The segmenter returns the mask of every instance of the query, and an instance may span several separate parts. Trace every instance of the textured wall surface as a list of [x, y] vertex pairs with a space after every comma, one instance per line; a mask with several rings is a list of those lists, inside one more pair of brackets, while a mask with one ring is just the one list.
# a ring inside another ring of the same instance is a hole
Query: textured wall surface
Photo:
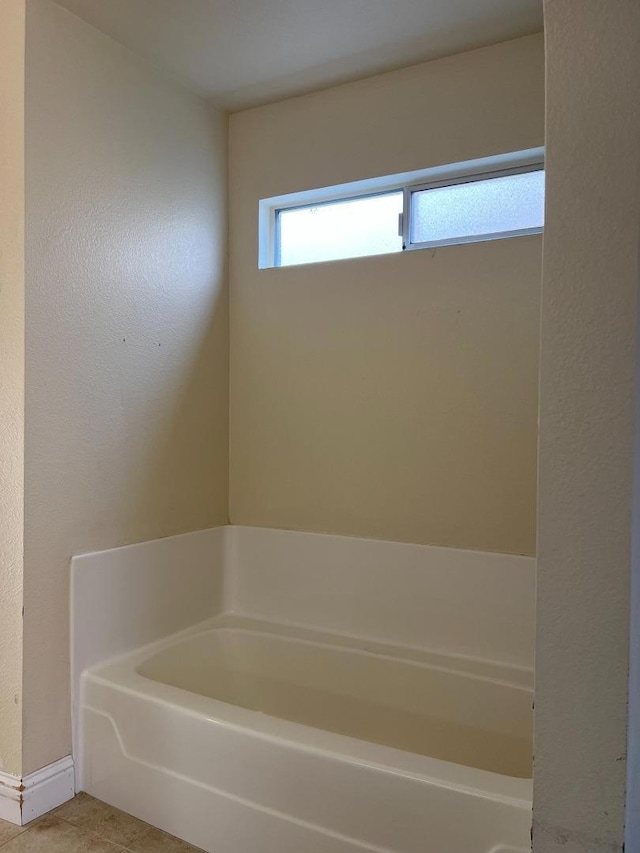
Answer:
[[[639, 280], [640, 204], [640, 6], [633, 0], [604, 5], [598, 0], [549, 0], [545, 3], [547, 52], [547, 217], [544, 244], [542, 309], [538, 540], [534, 853], [602, 853], [622, 850], [624, 834], [625, 775], [628, 673], [629, 582], [631, 559], [637, 289]], [[628, 803], [632, 814], [638, 810], [638, 799]]]
[[26, 310], [25, 637], [25, 713], [24, 768], [27, 773], [70, 752], [68, 598], [69, 560], [72, 555], [214, 526], [227, 520], [228, 434], [228, 315], [225, 276], [226, 240], [226, 119], [166, 81], [126, 50], [48, 0], [29, 0], [27, 17], [26, 114], [27, 189]]
[[25, 0], [5, 0], [0, 6], [0, 143], [0, 771], [17, 775], [21, 769], [22, 705], [22, 603], [24, 454], [24, 76]]
[[231, 447], [230, 515], [232, 523], [286, 528], [525, 554], [535, 553], [536, 430], [541, 237], [534, 237], [281, 269], [257, 270], [257, 215], [259, 198], [536, 147], [544, 142], [543, 38], [535, 36], [232, 115], [230, 125]]
[[17, 775], [21, 769], [22, 697], [22, 614], [23, 543], [24, 428], [24, 76], [25, 0], [4, 0], [0, 5], [0, 388], [0, 771]]

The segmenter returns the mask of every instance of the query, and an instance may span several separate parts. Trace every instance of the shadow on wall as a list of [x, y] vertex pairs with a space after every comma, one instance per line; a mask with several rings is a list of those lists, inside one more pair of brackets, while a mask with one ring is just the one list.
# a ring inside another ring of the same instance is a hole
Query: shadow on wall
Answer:
[[[68, 621], [60, 615], [67, 608], [69, 559], [74, 555], [211, 527], [227, 522], [228, 466], [228, 292], [226, 282], [213, 292], [206, 308], [181, 329], [179, 337], [173, 324], [152, 334], [140, 329], [125, 333], [113, 343], [119, 374], [117, 399], [105, 399], [100, 381], [79, 388], [75, 404], [81, 415], [71, 434], [65, 434], [57, 481], [74, 502], [61, 502], [60, 522], [51, 521], [48, 544], [38, 543], [28, 556], [39, 568], [39, 585], [25, 611], [25, 624], [45, 613], [49, 624], [46, 634], [50, 648], [57, 655], [68, 648]], [[67, 665], [43, 667], [37, 687], [48, 696], [47, 715], [63, 732], [68, 727]], [[27, 773], [70, 752], [70, 748], [51, 743], [51, 753], [44, 758], [26, 756]], [[39, 654], [43, 632], [25, 631], [25, 654]]]
[[68, 629], [69, 558], [73, 555], [222, 524], [227, 518], [228, 443], [228, 300], [226, 280], [226, 170], [227, 118], [169, 82], [123, 47], [48, 0], [33, 0], [27, 7], [26, 180], [27, 289], [25, 518], [24, 773], [28, 773], [70, 753]]
[[147, 372], [150, 378], [143, 399], [137, 400], [135, 391], [130, 402], [131, 427], [121, 470], [123, 476], [131, 476], [129, 500], [125, 521], [127, 541], [142, 541], [215, 526], [227, 522], [228, 466], [228, 292], [226, 283], [215, 297], [208, 316], [195, 317], [192, 348], [189, 361], [175, 362], [171, 337], [137, 343], [129, 338], [122, 341], [123, 348], [146, 351], [140, 360], [154, 359], [161, 370]]

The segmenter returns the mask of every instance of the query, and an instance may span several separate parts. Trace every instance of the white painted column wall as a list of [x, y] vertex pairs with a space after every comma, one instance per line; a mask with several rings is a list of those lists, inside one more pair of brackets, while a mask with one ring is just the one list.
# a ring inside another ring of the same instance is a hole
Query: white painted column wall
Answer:
[[639, 266], [640, 202], [640, 5], [637, 0], [545, 0], [547, 84], [547, 217], [544, 242], [542, 313], [538, 533], [536, 718], [533, 850], [537, 853], [600, 853], [623, 850], [624, 836], [628, 682], [629, 597], [632, 533], [632, 484], [635, 418], [636, 307]]
[[24, 459], [24, 301], [24, 100], [25, 52], [25, 0], [4, 0], [0, 4], [0, 668], [0, 773], [16, 774], [21, 771], [22, 707], [22, 644]]

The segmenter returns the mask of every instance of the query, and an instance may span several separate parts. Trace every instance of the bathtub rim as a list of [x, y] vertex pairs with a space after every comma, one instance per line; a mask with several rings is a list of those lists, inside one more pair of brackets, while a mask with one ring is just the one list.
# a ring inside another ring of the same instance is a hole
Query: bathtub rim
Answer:
[[288, 621], [267, 620], [251, 613], [226, 610], [219, 614], [131, 650], [117, 654], [91, 665], [84, 672], [123, 661], [137, 659], [137, 667], [148, 658], [172, 646], [212, 630], [223, 629], [243, 630], [297, 640], [332, 647], [341, 647], [385, 657], [398, 658], [444, 671], [494, 682], [509, 687], [526, 690], [534, 695], [534, 668], [526, 666], [453, 653], [428, 647], [383, 641], [368, 635], [323, 630], [305, 624]]

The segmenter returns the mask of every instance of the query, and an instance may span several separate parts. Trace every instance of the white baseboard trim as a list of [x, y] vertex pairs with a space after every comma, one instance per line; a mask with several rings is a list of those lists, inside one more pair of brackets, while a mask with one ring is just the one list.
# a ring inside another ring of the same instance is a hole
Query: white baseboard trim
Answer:
[[43, 815], [74, 797], [75, 793], [74, 776], [74, 765], [72, 756], [68, 756], [24, 777], [19, 777], [0, 773], [0, 819], [19, 825], [24, 825]]
[[21, 825], [22, 782], [22, 778], [0, 772], [0, 819], [14, 824]]

